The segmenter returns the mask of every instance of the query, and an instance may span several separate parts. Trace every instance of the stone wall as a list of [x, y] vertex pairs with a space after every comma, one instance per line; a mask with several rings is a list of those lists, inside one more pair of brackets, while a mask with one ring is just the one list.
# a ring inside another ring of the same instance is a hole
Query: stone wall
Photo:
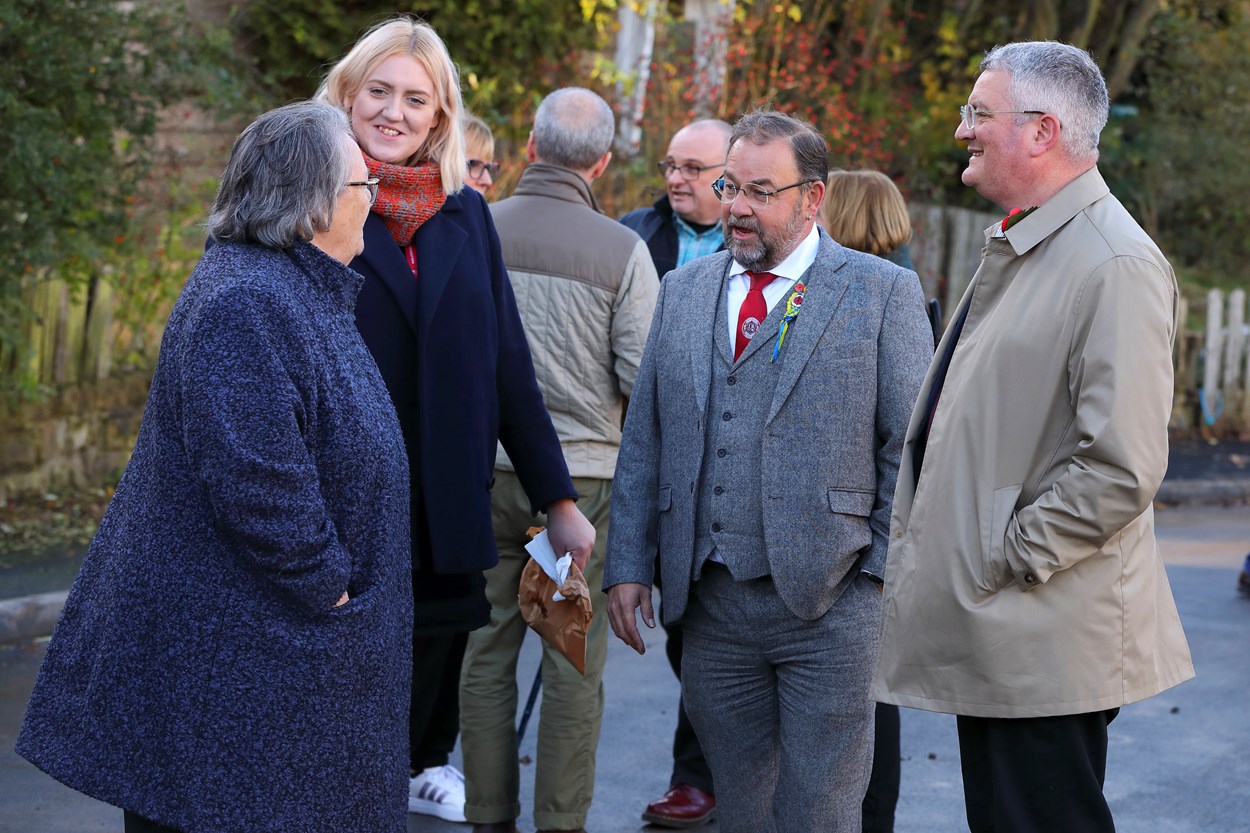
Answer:
[[13, 497], [54, 491], [65, 486], [79, 487], [111, 485], [116, 482], [131, 453], [139, 427], [150, 381], [147, 375], [136, 374], [107, 379], [94, 384], [69, 386], [42, 402], [22, 407], [14, 414], [0, 416], [0, 504]]

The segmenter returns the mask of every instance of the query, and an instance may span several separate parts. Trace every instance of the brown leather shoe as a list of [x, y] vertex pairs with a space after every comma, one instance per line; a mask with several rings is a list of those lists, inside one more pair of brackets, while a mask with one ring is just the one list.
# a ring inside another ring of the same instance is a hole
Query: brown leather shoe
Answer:
[[473, 833], [520, 833], [515, 822], [501, 822], [499, 823], [473, 824]]
[[641, 819], [651, 824], [668, 828], [687, 829], [698, 827], [710, 822], [715, 817], [716, 797], [689, 784], [678, 784], [669, 789], [661, 799], [649, 804]]

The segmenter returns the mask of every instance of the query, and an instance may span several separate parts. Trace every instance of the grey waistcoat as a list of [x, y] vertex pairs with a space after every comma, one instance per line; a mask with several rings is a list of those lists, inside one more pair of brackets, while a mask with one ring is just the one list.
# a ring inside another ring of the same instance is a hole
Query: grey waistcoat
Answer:
[[708, 398], [706, 445], [696, 507], [696, 535], [693, 577], [696, 581], [713, 549], [718, 552], [736, 581], [756, 578], [771, 574], [764, 538], [762, 518], [761, 470], [762, 434], [781, 366], [770, 361], [785, 307], [785, 298], [775, 304], [737, 364], [732, 364], [733, 349], [725, 324], [727, 312], [726, 285], [721, 286], [714, 336], [712, 380]]

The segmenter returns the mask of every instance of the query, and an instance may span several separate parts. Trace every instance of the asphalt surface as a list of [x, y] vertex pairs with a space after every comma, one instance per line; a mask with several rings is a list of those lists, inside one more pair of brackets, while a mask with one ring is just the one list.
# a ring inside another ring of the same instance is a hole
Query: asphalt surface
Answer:
[[[1159, 536], [1198, 672], [1197, 678], [1145, 702], [1126, 707], [1112, 725], [1106, 790], [1119, 830], [1129, 833], [1250, 832], [1250, 681], [1250, 601], [1233, 590], [1237, 574], [1250, 542], [1250, 509], [1236, 508], [1170, 508], [1159, 512]], [[644, 806], [666, 789], [678, 689], [663, 655], [662, 632], [649, 633], [647, 654], [638, 657], [613, 638], [606, 673], [607, 703], [598, 757], [595, 800], [587, 826], [592, 833], [623, 833], [647, 829], [638, 818]], [[0, 646], [0, 831], [27, 833], [121, 833], [121, 812], [65, 788], [12, 753], [16, 730], [45, 647], [42, 642]], [[896, 833], [954, 833], [965, 830], [954, 717], [904, 710], [902, 718], [902, 785]], [[471, 828], [420, 816], [409, 816], [409, 833], [467, 833]], [[522, 831], [531, 832], [533, 766], [522, 765]], [[526, 691], [538, 658], [532, 635], [520, 664], [521, 688]], [[520, 752], [524, 761], [536, 755], [533, 724]]]
[[1200, 505], [1250, 505], [1250, 442], [1233, 440], [1214, 442], [1199, 440], [1172, 440], [1169, 449], [1169, 465], [1166, 476], [1156, 497], [1156, 505], [1175, 506]]

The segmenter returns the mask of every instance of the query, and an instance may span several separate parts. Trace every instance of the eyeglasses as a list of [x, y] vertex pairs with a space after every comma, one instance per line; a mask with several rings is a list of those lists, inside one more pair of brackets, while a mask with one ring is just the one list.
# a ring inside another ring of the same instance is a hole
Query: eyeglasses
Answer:
[[678, 165], [670, 160], [663, 160], [656, 164], [665, 179], [675, 170], [679, 172], [681, 177], [686, 181], [696, 181], [702, 172], [711, 169], [723, 168], [726, 162], [710, 165], [699, 165], [691, 163]]
[[371, 206], [375, 203], [378, 195], [380, 179], [376, 177], [372, 177], [364, 181], [347, 182], [344, 187], [353, 187], [351, 186], [365, 187], [368, 191]]
[[961, 122], [974, 131], [979, 119], [990, 120], [993, 116], [1003, 114], [1015, 114], [1044, 115], [1046, 111], [1026, 110], [1000, 110], [996, 111], [975, 109], [970, 105], [960, 105]]
[[767, 206], [773, 196], [788, 190], [817, 181], [812, 179], [802, 181], [771, 191], [766, 190], [755, 185], [750, 184], [740, 187], [721, 178], [711, 184], [712, 189], [719, 200], [726, 204], [732, 204], [739, 194], [743, 194], [749, 203], [758, 207]]
[[477, 179], [481, 177], [485, 171], [490, 173], [492, 180], [500, 170], [500, 163], [496, 162], [486, 162], [474, 159], [470, 159], [467, 163], [468, 171], [470, 178]]

